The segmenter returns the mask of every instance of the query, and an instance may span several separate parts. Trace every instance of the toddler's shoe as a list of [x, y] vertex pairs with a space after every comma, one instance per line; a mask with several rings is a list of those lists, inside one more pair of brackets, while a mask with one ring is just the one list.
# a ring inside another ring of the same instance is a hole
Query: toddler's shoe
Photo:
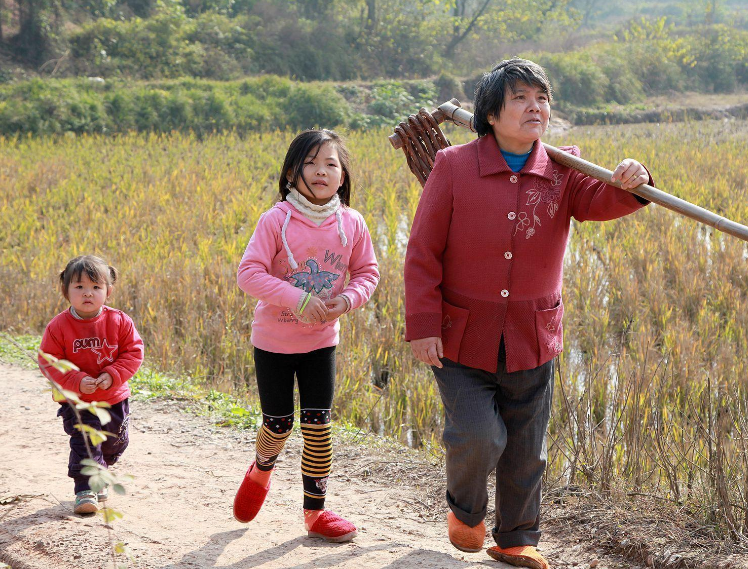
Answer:
[[323, 538], [329, 542], [340, 543], [352, 540], [357, 534], [357, 529], [353, 524], [331, 511], [325, 510], [320, 515], [308, 531], [308, 536], [311, 537]]
[[477, 552], [482, 550], [486, 532], [485, 528], [485, 524], [482, 520], [477, 526], [471, 527], [459, 520], [452, 511], [449, 511], [447, 516], [448, 524], [448, 533], [450, 541], [454, 547], [465, 552]]
[[250, 466], [245, 476], [235, 497], [233, 505], [233, 514], [236, 520], [242, 523], [247, 523], [253, 520], [261, 508], [263, 504], [270, 487], [270, 481], [267, 487], [263, 487], [250, 479], [250, 474], [255, 467], [255, 461]]
[[79, 514], [90, 514], [98, 511], [98, 501], [96, 493], [91, 490], [84, 490], [77, 493], [75, 498], [74, 513]]
[[515, 566], [526, 567], [533, 569], [549, 569], [549, 565], [543, 556], [537, 550], [534, 546], [519, 546], [508, 548], [501, 548], [494, 546], [487, 550], [488, 555], [497, 561], [501, 561]]

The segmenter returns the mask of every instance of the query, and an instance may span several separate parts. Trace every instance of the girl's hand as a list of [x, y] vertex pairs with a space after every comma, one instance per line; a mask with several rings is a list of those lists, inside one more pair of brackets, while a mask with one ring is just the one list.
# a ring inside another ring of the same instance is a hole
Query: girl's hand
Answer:
[[340, 295], [325, 302], [327, 309], [327, 319], [332, 320], [336, 319], [346, 312], [348, 306], [344, 299]]
[[444, 367], [439, 358], [443, 358], [443, 347], [441, 337], [429, 337], [410, 341], [411, 349], [415, 358], [427, 364], [439, 368]]
[[622, 189], [632, 189], [649, 182], [649, 175], [644, 167], [638, 161], [631, 159], [624, 159], [618, 165], [612, 175], [612, 181], [619, 181]]
[[322, 323], [327, 320], [328, 311], [324, 301], [315, 296], [311, 296], [301, 316], [301, 320], [314, 324]]
[[97, 382], [98, 380], [90, 376], [86, 376], [81, 380], [79, 389], [81, 393], [86, 394], [91, 394], [95, 392], [97, 388]]
[[97, 388], [103, 390], [109, 389], [112, 385], [113, 381], [111, 375], [105, 372], [100, 374], [97, 380]]

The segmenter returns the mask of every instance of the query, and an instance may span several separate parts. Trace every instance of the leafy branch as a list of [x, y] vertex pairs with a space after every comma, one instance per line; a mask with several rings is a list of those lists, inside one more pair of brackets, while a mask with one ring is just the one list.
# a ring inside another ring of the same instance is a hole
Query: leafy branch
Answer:
[[[82, 401], [76, 392], [65, 389], [50, 377], [48, 369], [52, 368], [62, 373], [80, 370], [77, 366], [68, 360], [60, 359], [39, 349], [38, 353], [47, 364], [38, 366], [52, 388], [54, 401], [68, 403], [75, 414], [77, 422], [74, 427], [82, 433], [88, 457], [80, 462], [84, 467], [80, 472], [88, 476], [91, 489], [97, 493], [109, 486], [114, 492], [121, 495], [126, 493], [125, 486], [119, 481], [123, 479], [132, 480], [132, 475], [117, 476], [99, 464], [93, 457], [92, 445], [96, 446], [107, 440], [113, 433], [96, 429], [83, 423], [82, 412], [89, 412], [95, 415], [103, 426], [111, 422], [111, 415], [106, 408], [110, 407], [109, 403], [96, 401], [90, 402]], [[122, 513], [105, 505], [100, 511], [108, 537], [113, 567], [124, 569], [128, 564], [117, 564], [117, 555], [131, 556], [124, 543], [120, 541], [115, 542], [111, 522], [123, 517]], [[2, 334], [3, 338], [32, 360], [35, 364], [41, 364], [28, 350], [7, 334]]]

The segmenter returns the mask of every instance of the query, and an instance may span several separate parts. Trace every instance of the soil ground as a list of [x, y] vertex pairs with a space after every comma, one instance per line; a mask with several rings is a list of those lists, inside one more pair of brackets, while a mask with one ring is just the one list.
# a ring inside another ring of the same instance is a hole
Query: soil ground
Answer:
[[[100, 516], [83, 517], [72, 514], [72, 482], [66, 477], [67, 441], [45, 382], [38, 372], [0, 363], [0, 559], [15, 569], [58, 569], [111, 567], [111, 542], [124, 542], [132, 555], [118, 559], [129, 567], [146, 569], [263, 568], [393, 568], [458, 569], [478, 567], [510, 568], [489, 558], [485, 553], [465, 554], [451, 547], [446, 537], [443, 466], [413, 451], [369, 437], [338, 434], [327, 506], [356, 523], [360, 534], [351, 544], [331, 544], [307, 537], [301, 522], [300, 436], [294, 432], [279, 462], [265, 506], [254, 522], [245, 525], [233, 520], [231, 508], [234, 493], [253, 454], [254, 432], [218, 427], [169, 400], [132, 402], [131, 444], [115, 472], [135, 475], [126, 484], [127, 496], [112, 495], [109, 505], [123, 514], [108, 530]], [[559, 496], [544, 507], [544, 534], [540, 549], [555, 567], [614, 569], [646, 567], [693, 567], [748, 568], [747, 558], [736, 555], [713, 556], [677, 549], [683, 538], [676, 536], [653, 549], [626, 532], [626, 516], [601, 503], [581, 504]], [[662, 520], [639, 517], [638, 523], [656, 527]], [[672, 520], [664, 520], [666, 527], [677, 528]]]

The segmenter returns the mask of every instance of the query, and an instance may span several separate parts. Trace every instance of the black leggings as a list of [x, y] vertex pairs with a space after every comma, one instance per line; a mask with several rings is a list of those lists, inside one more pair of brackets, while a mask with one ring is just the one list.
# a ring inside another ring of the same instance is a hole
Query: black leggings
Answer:
[[268, 352], [255, 348], [254, 352], [258, 387], [263, 415], [263, 425], [258, 434], [256, 442], [256, 465], [259, 470], [271, 471], [293, 427], [294, 397], [294, 377], [298, 380], [301, 407], [300, 422], [304, 441], [301, 466], [304, 491], [303, 506], [306, 510], [323, 510], [332, 460], [332, 443], [330, 419], [330, 411], [334, 390], [335, 368], [335, 346], [300, 354], [280, 354]]
[[264, 414], [278, 417], [292, 415], [294, 411], [294, 375], [298, 383], [300, 405], [300, 409], [330, 409], [334, 393], [335, 371], [335, 346], [298, 354], [284, 354], [269, 352], [254, 347], [254, 355], [258, 388], [262, 410]]

